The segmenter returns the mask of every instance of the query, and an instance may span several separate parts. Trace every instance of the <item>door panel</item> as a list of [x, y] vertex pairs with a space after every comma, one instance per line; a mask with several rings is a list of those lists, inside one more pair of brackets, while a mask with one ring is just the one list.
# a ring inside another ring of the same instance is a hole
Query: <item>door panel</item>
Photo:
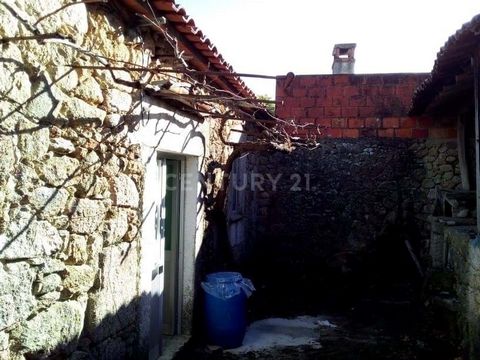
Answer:
[[177, 333], [178, 305], [178, 282], [179, 236], [180, 197], [181, 186], [180, 182], [181, 174], [181, 161], [166, 159], [166, 185], [165, 208], [165, 234], [164, 238], [165, 270], [165, 277], [163, 313], [164, 317], [163, 333], [167, 335], [174, 335]]

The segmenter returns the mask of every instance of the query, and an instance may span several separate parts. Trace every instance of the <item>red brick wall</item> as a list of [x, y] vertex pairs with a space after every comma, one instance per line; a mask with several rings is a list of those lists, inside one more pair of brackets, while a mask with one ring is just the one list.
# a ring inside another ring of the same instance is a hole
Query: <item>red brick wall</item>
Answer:
[[285, 126], [286, 130], [293, 136], [306, 137], [333, 137], [337, 138], [378, 137], [419, 138], [456, 138], [456, 130], [453, 122], [449, 121], [438, 123], [427, 117], [409, 117], [408, 113], [414, 91], [421, 82], [426, 78], [427, 74], [367, 74], [365, 75], [303, 75], [295, 76], [292, 81], [290, 76], [278, 77], [276, 87], [276, 115], [280, 118], [293, 121], [296, 126]]

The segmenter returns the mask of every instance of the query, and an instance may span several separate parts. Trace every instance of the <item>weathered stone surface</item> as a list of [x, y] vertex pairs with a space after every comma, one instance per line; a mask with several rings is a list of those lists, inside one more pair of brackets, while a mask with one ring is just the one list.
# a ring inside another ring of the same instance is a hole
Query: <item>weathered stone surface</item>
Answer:
[[104, 155], [110, 157], [105, 161], [104, 162], [99, 170], [100, 174], [106, 177], [114, 177], [119, 173], [120, 169], [121, 162], [119, 158], [113, 154], [106, 154]]
[[42, 73], [32, 85], [32, 95], [36, 95], [24, 106], [26, 116], [36, 119], [42, 119], [55, 116], [57, 107], [61, 101], [62, 96], [59, 91], [50, 86], [51, 80], [47, 73]]
[[95, 348], [93, 352], [96, 357], [106, 360], [121, 359], [128, 358], [127, 353], [126, 345], [124, 341], [120, 338], [109, 338], [104, 341]]
[[[136, 305], [135, 300], [138, 294], [137, 289], [138, 265], [138, 255], [136, 243], [128, 244], [123, 243], [104, 248], [100, 258], [100, 267], [104, 270], [100, 273], [99, 284], [100, 288], [95, 292], [90, 294], [87, 309], [87, 329], [91, 335], [95, 342], [102, 340], [114, 334], [129, 325], [134, 321], [136, 314]], [[115, 299], [114, 303], [110, 299]]]
[[98, 123], [102, 123], [106, 115], [105, 111], [93, 106], [82, 100], [77, 98], [73, 97], [66, 101], [63, 101], [60, 109], [59, 113], [69, 119], [72, 123], [85, 124]]
[[105, 101], [108, 111], [115, 112], [126, 112], [130, 110], [132, 102], [132, 98], [130, 94], [120, 91], [116, 89], [108, 89], [105, 94]]
[[19, 134], [20, 132], [18, 145], [20, 149], [22, 158], [30, 160], [41, 159], [48, 151], [50, 141], [49, 136], [49, 131], [48, 127], [42, 126], [35, 122], [24, 119], [18, 124]]
[[68, 249], [68, 256], [69, 262], [76, 264], [83, 264], [87, 262], [88, 258], [87, 243], [87, 239], [85, 236], [76, 234], [71, 234]]
[[138, 207], [139, 200], [139, 196], [137, 188], [135, 184], [132, 179], [128, 176], [124, 174], [119, 174], [111, 183], [111, 189], [113, 204], [119, 206]]
[[68, 352], [72, 351], [75, 347], [82, 330], [84, 317], [85, 305], [85, 301], [66, 301], [55, 303], [45, 311], [41, 312], [30, 320], [24, 322], [12, 332], [11, 336], [26, 352], [35, 353], [40, 351], [48, 353], [55, 349], [64, 349]]
[[104, 233], [105, 243], [106, 246], [114, 244], [120, 242], [127, 232], [129, 227], [128, 218], [128, 213], [123, 209], [116, 209], [115, 213], [112, 218], [107, 221]]
[[93, 285], [95, 279], [96, 271], [91, 266], [87, 265], [68, 265], [66, 268], [66, 275], [63, 284], [64, 288], [73, 294], [78, 293], [84, 293], [88, 292]]
[[14, 43], [4, 44], [2, 51], [2, 59], [6, 59], [0, 63], [0, 95], [5, 96], [18, 104], [23, 104], [31, 95], [30, 88], [31, 90], [31, 83], [28, 74], [25, 70], [27, 70], [21, 65], [22, 57], [21, 51]]
[[14, 164], [16, 159], [15, 156], [15, 148], [12, 139], [12, 137], [8, 136], [0, 135], [0, 177], [5, 177], [12, 172]]
[[103, 220], [107, 211], [102, 201], [97, 200], [83, 199], [79, 199], [75, 205], [72, 215], [71, 214], [70, 228], [72, 232], [82, 234], [89, 234], [96, 230], [97, 228]]
[[8, 342], [9, 338], [8, 333], [4, 332], [5, 331], [0, 331], [0, 351], [3, 351], [7, 349], [8, 347]]
[[48, 274], [62, 271], [66, 268], [64, 262], [57, 259], [51, 258], [43, 258], [45, 259], [41, 259], [40, 267], [40, 271], [44, 274]]
[[49, 185], [54, 186], [63, 186], [74, 183], [79, 180], [74, 177], [78, 175], [80, 162], [76, 159], [72, 158], [63, 156], [65, 157], [52, 157], [36, 165], [41, 176]]
[[119, 125], [121, 121], [122, 118], [120, 114], [108, 114], [105, 119], [105, 125], [109, 127], [115, 127]]
[[75, 151], [75, 147], [73, 143], [69, 140], [61, 138], [54, 138], [50, 140], [49, 150], [59, 154], [69, 154], [74, 152]]
[[61, 188], [60, 189], [48, 187], [39, 187], [34, 190], [30, 196], [29, 199], [35, 210], [37, 210], [37, 214], [42, 218], [46, 218], [57, 215], [62, 212], [65, 208], [69, 195], [65, 189]]
[[101, 104], [104, 100], [102, 90], [100, 86], [92, 76], [87, 78], [83, 78], [81, 83], [75, 90], [75, 95], [81, 99], [93, 104]]
[[0, 259], [11, 259], [24, 258], [43, 257], [51, 255], [59, 251], [63, 245], [63, 241], [59, 235], [58, 230], [52, 226], [49, 222], [34, 220], [32, 216], [26, 212], [22, 211], [13, 219], [8, 228], [6, 234], [0, 236]]
[[35, 282], [34, 285], [33, 290], [34, 294], [38, 295], [42, 295], [51, 292], [60, 290], [62, 282], [61, 276], [55, 273], [53, 273], [43, 277], [41, 280]]
[[16, 168], [17, 177], [17, 181], [15, 185], [15, 190], [20, 194], [30, 194], [41, 182], [32, 164], [19, 163]]
[[0, 331], [22, 320], [26, 319], [34, 308], [35, 304], [35, 300], [31, 293], [32, 286], [35, 274], [28, 264], [24, 262], [18, 262], [5, 265], [0, 265]]

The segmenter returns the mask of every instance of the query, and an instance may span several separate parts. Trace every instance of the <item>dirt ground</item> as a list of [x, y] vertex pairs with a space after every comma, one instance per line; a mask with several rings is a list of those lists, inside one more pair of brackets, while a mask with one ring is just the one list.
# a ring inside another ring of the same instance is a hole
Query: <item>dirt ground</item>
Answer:
[[175, 356], [174, 360], [224, 360], [269, 359], [275, 360], [292, 359], [303, 360], [318, 359], [341, 360], [461, 360], [454, 334], [450, 330], [445, 321], [440, 321], [438, 313], [434, 312], [422, 302], [397, 293], [394, 297], [390, 297], [385, 295], [362, 299], [349, 309], [341, 313], [321, 315], [337, 327], [318, 327], [318, 340], [322, 347], [308, 345], [280, 347], [234, 354], [218, 348], [213, 348], [192, 340], [183, 347]]

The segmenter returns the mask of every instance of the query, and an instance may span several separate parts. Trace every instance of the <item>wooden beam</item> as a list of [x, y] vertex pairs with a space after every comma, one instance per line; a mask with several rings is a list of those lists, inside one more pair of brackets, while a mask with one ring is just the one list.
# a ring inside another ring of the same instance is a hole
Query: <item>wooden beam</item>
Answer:
[[480, 56], [478, 52], [473, 56], [472, 61], [473, 68], [474, 72], [474, 95], [475, 117], [475, 136], [476, 156], [475, 160], [476, 166], [476, 197], [477, 219], [477, 232], [480, 232]]
[[457, 120], [457, 141], [458, 157], [461, 176], [462, 186], [463, 190], [470, 190], [469, 172], [466, 157], [466, 153], [465, 130], [465, 114], [459, 114]]

